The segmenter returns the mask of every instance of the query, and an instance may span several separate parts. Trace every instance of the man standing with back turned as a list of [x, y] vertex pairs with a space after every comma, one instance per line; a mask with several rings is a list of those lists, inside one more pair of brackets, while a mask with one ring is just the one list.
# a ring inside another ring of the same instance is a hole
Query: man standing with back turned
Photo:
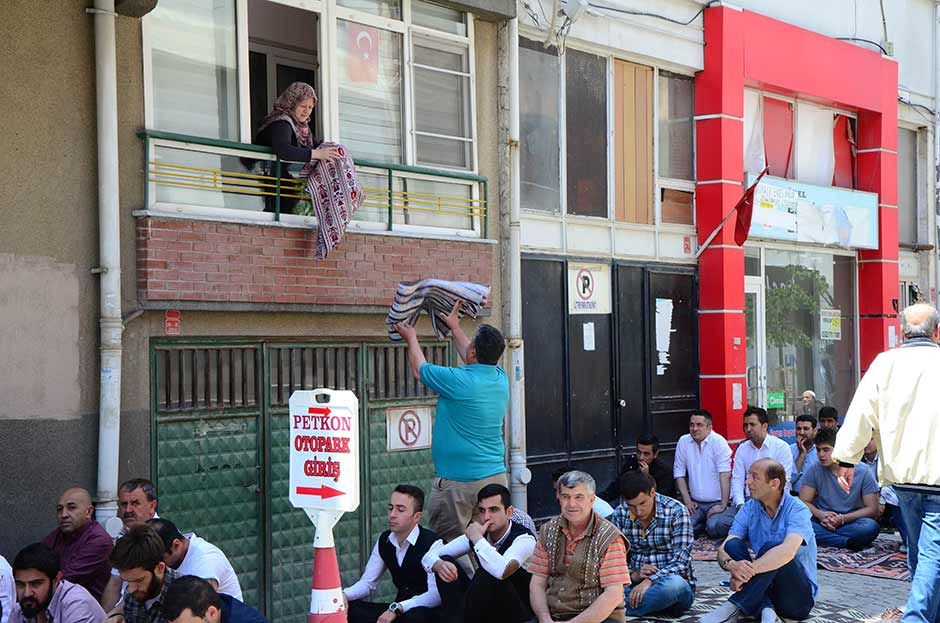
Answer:
[[439, 394], [433, 431], [432, 454], [436, 474], [429, 504], [430, 528], [447, 542], [461, 536], [473, 517], [479, 491], [489, 483], [508, 485], [504, 460], [503, 423], [509, 400], [509, 386], [507, 376], [498, 364], [505, 347], [504, 338], [496, 328], [486, 324], [481, 325], [471, 341], [461, 329], [459, 323], [460, 300], [449, 314], [441, 317], [451, 331], [454, 345], [460, 357], [467, 365], [460, 367], [438, 366], [427, 363], [417, 338], [415, 328], [405, 323], [396, 324], [396, 328], [408, 346], [408, 361], [414, 377]]
[[840, 465], [839, 480], [844, 490], [849, 491], [854, 477], [854, 465], [860, 461], [873, 432], [879, 451], [879, 482], [883, 485], [895, 484], [903, 520], [908, 532], [909, 564], [913, 572], [911, 591], [902, 621], [932, 623], [940, 620], [940, 591], [935, 590], [940, 577], [940, 452], [935, 451], [940, 445], [940, 319], [934, 306], [917, 304], [905, 308], [902, 315], [903, 345], [877, 355], [861, 380], [837, 437], [833, 455]]

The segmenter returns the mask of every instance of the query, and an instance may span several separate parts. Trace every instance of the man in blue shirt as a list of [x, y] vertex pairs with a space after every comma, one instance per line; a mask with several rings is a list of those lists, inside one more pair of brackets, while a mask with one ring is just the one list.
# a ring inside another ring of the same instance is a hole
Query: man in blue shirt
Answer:
[[507, 376], [498, 363], [505, 348], [504, 338], [496, 328], [486, 324], [481, 325], [471, 341], [462, 330], [459, 323], [460, 300], [450, 313], [440, 316], [451, 331], [453, 343], [460, 357], [467, 365], [460, 367], [438, 366], [427, 363], [417, 338], [415, 327], [400, 322], [396, 328], [408, 346], [408, 362], [414, 377], [438, 394], [432, 442], [432, 456], [437, 476], [433, 484], [429, 508], [431, 529], [447, 541], [461, 536], [473, 517], [478, 490], [491, 483], [508, 486], [504, 458], [503, 423], [509, 400], [509, 386]]
[[163, 610], [169, 623], [268, 623], [259, 612], [230, 595], [218, 593], [210, 583], [204, 579], [190, 575], [179, 577], [168, 589], [164, 597]]
[[817, 431], [817, 420], [813, 415], [803, 414], [798, 416], [795, 423], [796, 441], [790, 445], [793, 462], [793, 470], [791, 474], [791, 485], [793, 494], [799, 496], [804, 474], [814, 465], [818, 463], [817, 450], [815, 444], [815, 439]]
[[816, 440], [819, 462], [805, 473], [800, 498], [808, 507], [813, 516], [813, 528], [819, 545], [843, 548], [859, 551], [871, 544], [879, 534], [880, 527], [876, 519], [879, 514], [879, 497], [880, 489], [870, 469], [863, 462], [856, 465], [855, 474], [849, 492], [844, 491], [838, 480], [839, 465], [831, 457], [836, 438], [836, 431], [829, 429], [819, 430]]
[[[744, 615], [756, 616], [761, 623], [775, 623], [778, 616], [801, 621], [809, 617], [818, 589], [816, 570], [816, 543], [809, 510], [804, 503], [786, 492], [786, 471], [780, 463], [772, 459], [765, 458], [755, 461], [748, 470], [747, 483], [752, 496], [737, 513], [727, 538], [718, 552], [718, 565], [731, 574], [731, 588], [735, 591], [727, 602], [701, 619], [701, 623], [733, 623]], [[753, 560], [748, 550], [748, 542], [758, 556]]]

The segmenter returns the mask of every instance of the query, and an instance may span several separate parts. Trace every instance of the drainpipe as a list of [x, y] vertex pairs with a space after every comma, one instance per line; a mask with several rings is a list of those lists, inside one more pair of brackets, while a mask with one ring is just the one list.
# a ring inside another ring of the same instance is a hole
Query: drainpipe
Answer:
[[935, 174], [934, 187], [935, 219], [933, 230], [933, 238], [932, 243], [934, 247], [935, 259], [935, 289], [936, 297], [932, 304], [937, 305], [940, 301], [940, 24], [940, 0], [935, 2], [935, 16], [932, 28], [933, 40], [933, 60], [934, 64], [933, 81], [933, 91], [934, 125], [933, 129], [934, 169]]
[[100, 276], [100, 383], [97, 488], [95, 500], [98, 520], [102, 525], [117, 514], [117, 499], [119, 455], [122, 340], [118, 165], [118, 150], [115, 23], [114, 0], [95, 0], [93, 9], [88, 10], [94, 17], [97, 118], [97, 150], [99, 218], [99, 267], [95, 270]]
[[519, 48], [518, 19], [511, 19], [508, 26], [508, 53], [509, 133], [508, 137], [510, 176], [509, 257], [510, 314], [508, 343], [511, 359], [510, 380], [510, 488], [513, 507], [527, 509], [526, 486], [531, 479], [531, 471], [526, 467], [524, 391], [524, 354], [522, 334], [521, 248], [520, 201], [520, 117], [519, 94]]

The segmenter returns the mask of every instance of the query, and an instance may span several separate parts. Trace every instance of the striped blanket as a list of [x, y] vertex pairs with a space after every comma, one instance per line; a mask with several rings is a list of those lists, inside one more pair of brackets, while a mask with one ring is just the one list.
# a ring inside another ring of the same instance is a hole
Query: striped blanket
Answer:
[[396, 323], [404, 322], [414, 327], [422, 310], [428, 311], [435, 334], [440, 340], [449, 337], [450, 330], [440, 318], [437, 313], [449, 314], [458, 300], [462, 301], [460, 317], [476, 318], [480, 309], [486, 305], [491, 287], [469, 282], [457, 282], [434, 279], [424, 279], [419, 281], [401, 282], [398, 287], [386, 320], [389, 338], [393, 341], [400, 341], [401, 337], [395, 328]]
[[338, 148], [342, 157], [333, 161], [318, 161], [306, 165], [300, 175], [307, 177], [307, 186], [316, 215], [318, 224], [316, 259], [323, 259], [341, 242], [347, 226], [353, 215], [363, 203], [365, 195], [356, 174], [354, 162], [344, 147], [334, 143], [323, 143], [320, 148], [333, 146]]

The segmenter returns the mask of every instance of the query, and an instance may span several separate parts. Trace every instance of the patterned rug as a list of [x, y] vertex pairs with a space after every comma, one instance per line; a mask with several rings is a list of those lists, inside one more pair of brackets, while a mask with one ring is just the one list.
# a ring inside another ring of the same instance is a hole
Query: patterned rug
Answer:
[[[687, 623], [695, 623], [703, 616], [721, 605], [732, 591], [726, 587], [718, 587], [698, 591], [692, 607], [685, 615], [677, 618], [659, 618], [650, 616], [642, 617], [627, 617], [628, 621]], [[810, 617], [802, 623], [873, 623], [881, 620], [881, 613], [864, 613], [844, 606], [826, 603], [817, 603], [812, 612]], [[743, 623], [755, 620], [746, 616], [739, 620]]]
[[[838, 548], [818, 547], [817, 562], [819, 567], [829, 571], [851, 573], [874, 577], [906, 581], [910, 580], [906, 554], [899, 550], [900, 542], [879, 536], [871, 546], [860, 552], [854, 552]], [[693, 559], [697, 561], [717, 561], [717, 553], [721, 540], [698, 538], [693, 545]]]

